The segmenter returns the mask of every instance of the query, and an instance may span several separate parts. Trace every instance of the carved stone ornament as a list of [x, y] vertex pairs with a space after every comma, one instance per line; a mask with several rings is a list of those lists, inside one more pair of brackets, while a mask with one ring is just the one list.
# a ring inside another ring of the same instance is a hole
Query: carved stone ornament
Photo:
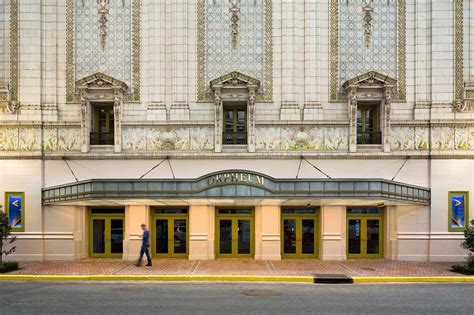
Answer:
[[307, 143], [309, 141], [310, 137], [308, 133], [304, 128], [301, 128], [295, 132], [294, 137], [294, 138], [298, 143], [303, 144]]
[[99, 15], [99, 22], [100, 38], [101, 46], [102, 50], [105, 50], [106, 45], [107, 29], [107, 25], [106, 25], [108, 21], [107, 16], [109, 13], [108, 5], [110, 0], [97, 0], [97, 2], [100, 6], [98, 11]]
[[453, 112], [461, 112], [465, 111], [467, 106], [467, 102], [463, 100], [460, 99], [453, 102]]
[[170, 128], [168, 128], [163, 131], [163, 132], [160, 133], [160, 140], [161, 140], [166, 143], [171, 143], [175, 142], [177, 138], [177, 134]]

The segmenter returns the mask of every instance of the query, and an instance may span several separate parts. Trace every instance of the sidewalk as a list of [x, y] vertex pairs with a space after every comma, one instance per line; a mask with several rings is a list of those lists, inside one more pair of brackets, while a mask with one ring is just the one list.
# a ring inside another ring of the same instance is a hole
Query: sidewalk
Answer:
[[[155, 259], [152, 267], [136, 267], [133, 262], [116, 259], [85, 259], [87, 260], [68, 261], [21, 262], [19, 270], [4, 275], [0, 275], [0, 279], [15, 278], [14, 275], [31, 275], [30, 280], [46, 276], [106, 276], [108, 280], [119, 279], [135, 276], [133, 279], [142, 279], [136, 276], [163, 276], [163, 279], [179, 279], [171, 276], [187, 276], [182, 279], [220, 279], [224, 280], [241, 279], [287, 279], [294, 278], [311, 280], [318, 275], [343, 275], [350, 278], [365, 280], [388, 277], [407, 277], [420, 278], [447, 277], [462, 281], [466, 276], [450, 271], [451, 263], [406, 262], [381, 259], [364, 259], [340, 261], [323, 261], [315, 259], [287, 259], [280, 261], [262, 261], [250, 259], [223, 259], [200, 261], [191, 261], [184, 259]], [[160, 279], [157, 277], [141, 277], [145, 279]], [[53, 277], [59, 281], [62, 277]]]

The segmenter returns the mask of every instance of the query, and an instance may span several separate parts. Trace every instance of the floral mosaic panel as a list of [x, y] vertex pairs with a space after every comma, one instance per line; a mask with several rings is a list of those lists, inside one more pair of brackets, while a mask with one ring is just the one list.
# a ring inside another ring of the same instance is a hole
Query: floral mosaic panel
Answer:
[[[367, 12], [368, 9], [364, 9], [367, 4], [366, 0], [339, 0], [339, 85], [341, 86], [345, 81], [370, 71], [375, 71], [393, 78], [397, 78], [397, 23], [398, 1], [378, 0], [371, 0], [367, 5], [372, 6], [371, 12]], [[370, 14], [369, 18], [366, 14]]]
[[392, 150], [398, 151], [409, 150], [415, 150], [415, 128], [411, 128], [393, 127], [391, 133], [392, 142], [391, 146]]
[[436, 127], [432, 129], [431, 133], [432, 137], [432, 149], [435, 150], [450, 150], [454, 149], [454, 136], [455, 130], [454, 128], [446, 127]]
[[107, 4], [109, 11], [107, 18], [106, 29], [107, 33], [105, 49], [102, 49], [100, 40], [99, 19], [98, 9], [99, 5], [96, 0], [76, 0], [74, 4], [75, 50], [75, 74], [76, 80], [81, 79], [97, 72], [101, 72], [124, 82], [130, 87], [132, 79], [132, 52], [131, 48], [132, 38], [132, 13], [131, 0], [111, 1]]

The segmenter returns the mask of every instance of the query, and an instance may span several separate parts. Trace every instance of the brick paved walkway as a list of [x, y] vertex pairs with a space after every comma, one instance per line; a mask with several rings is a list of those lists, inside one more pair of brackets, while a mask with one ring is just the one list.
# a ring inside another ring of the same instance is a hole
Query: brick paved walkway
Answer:
[[69, 261], [21, 262], [20, 269], [9, 274], [56, 275], [181, 275], [193, 274], [198, 275], [270, 275], [291, 276], [321, 274], [345, 274], [349, 276], [453, 276], [461, 275], [450, 271], [451, 263], [406, 262], [381, 259], [368, 259], [337, 261], [323, 261], [316, 259], [287, 259], [280, 261], [267, 261], [248, 259], [222, 259], [202, 261], [191, 261], [184, 259], [155, 259], [152, 267], [137, 267], [131, 262], [115, 259], [85, 259], [87, 260]]

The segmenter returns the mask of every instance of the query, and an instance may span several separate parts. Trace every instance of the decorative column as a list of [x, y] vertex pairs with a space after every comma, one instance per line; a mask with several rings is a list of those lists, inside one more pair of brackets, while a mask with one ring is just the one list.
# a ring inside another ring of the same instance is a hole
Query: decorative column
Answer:
[[114, 98], [114, 152], [118, 153], [121, 152], [122, 146], [121, 147], [122, 141], [122, 136], [121, 138], [122, 130], [121, 132], [122, 111], [123, 99], [122, 95], [117, 95], [117, 92]]
[[222, 152], [222, 108], [223, 106], [221, 92], [221, 87], [223, 86], [218, 85], [220, 86], [214, 86], [214, 99], [215, 119], [214, 138], [215, 146], [214, 144], [215, 150], [215, 152]]
[[249, 88], [248, 109], [248, 121], [247, 123], [248, 127], [247, 134], [248, 140], [247, 138], [248, 144], [248, 152], [255, 152], [255, 118], [256, 104], [255, 106], [256, 96], [255, 97], [257, 86], [253, 85], [249, 85], [248, 88]]
[[356, 152], [357, 148], [357, 101], [356, 90], [357, 86], [350, 86], [348, 96], [348, 107], [349, 129], [349, 152]]
[[90, 103], [86, 96], [82, 95], [80, 101], [81, 128], [81, 153], [85, 153], [89, 152], [90, 142], [90, 122], [91, 124], [90, 111], [91, 113]]
[[391, 128], [390, 124], [391, 116], [391, 93], [393, 86], [389, 85], [384, 85], [384, 90], [383, 113], [383, 128], [382, 132], [383, 142], [383, 151], [386, 152], [390, 152], [391, 148], [390, 144], [391, 140]]

